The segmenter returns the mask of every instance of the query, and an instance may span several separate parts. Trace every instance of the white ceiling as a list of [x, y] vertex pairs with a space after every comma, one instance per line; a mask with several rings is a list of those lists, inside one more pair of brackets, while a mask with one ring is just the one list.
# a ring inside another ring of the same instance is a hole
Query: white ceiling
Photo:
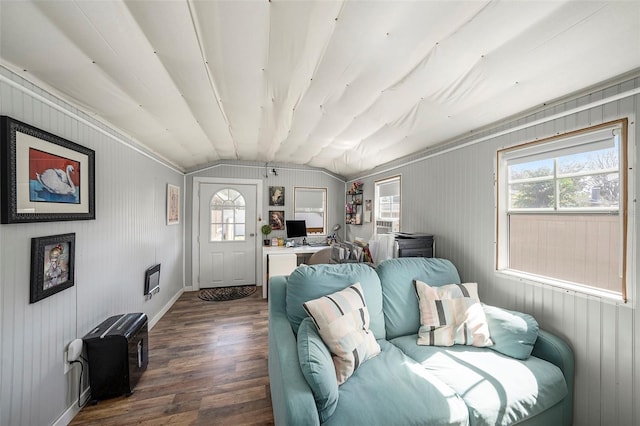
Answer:
[[0, 1], [0, 64], [52, 91], [135, 139], [185, 172], [222, 160], [251, 160], [305, 164], [348, 176], [467, 133], [473, 130], [640, 67], [640, 1], [601, 2], [593, 1], [216, 1], [187, 0], [161, 1]]

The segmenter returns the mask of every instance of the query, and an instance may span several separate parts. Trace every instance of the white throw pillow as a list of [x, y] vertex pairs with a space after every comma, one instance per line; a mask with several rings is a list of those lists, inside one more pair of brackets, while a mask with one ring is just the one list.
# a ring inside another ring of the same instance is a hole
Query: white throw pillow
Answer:
[[380, 353], [380, 347], [369, 327], [370, 319], [360, 283], [355, 283], [347, 288], [335, 293], [304, 303], [303, 306], [314, 322], [322, 339], [329, 348], [332, 355], [337, 378], [339, 384], [344, 383], [362, 363]]
[[450, 346], [457, 344], [484, 347], [493, 345], [490, 335], [485, 314], [477, 294], [477, 283], [451, 284], [438, 287], [433, 287], [416, 279], [414, 283], [419, 303], [421, 325], [418, 334], [417, 345]]

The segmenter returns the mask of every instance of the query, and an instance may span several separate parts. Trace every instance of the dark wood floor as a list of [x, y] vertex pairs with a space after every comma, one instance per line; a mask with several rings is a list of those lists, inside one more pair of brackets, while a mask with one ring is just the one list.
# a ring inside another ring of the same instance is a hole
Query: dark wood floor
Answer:
[[149, 333], [149, 364], [132, 395], [101, 401], [96, 405], [87, 405], [74, 419], [70, 425], [269, 425], [273, 422], [267, 367], [267, 304], [259, 289], [252, 296], [239, 300], [223, 302], [206, 302], [199, 299], [196, 292], [185, 292], [169, 311]]

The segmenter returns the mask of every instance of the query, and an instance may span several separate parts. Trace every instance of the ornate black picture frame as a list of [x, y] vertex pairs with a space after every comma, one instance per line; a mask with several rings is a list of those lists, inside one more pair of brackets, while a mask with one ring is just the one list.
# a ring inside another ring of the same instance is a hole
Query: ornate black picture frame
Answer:
[[269, 206], [285, 206], [285, 186], [269, 186]]
[[38, 222], [80, 220], [95, 220], [95, 151], [6, 116], [0, 116], [0, 135], [1, 139], [0, 158], [1, 178], [0, 193], [1, 199], [0, 222], [4, 224]]
[[285, 210], [269, 210], [269, 224], [273, 230], [285, 230]]
[[34, 303], [73, 286], [75, 277], [74, 271], [75, 267], [75, 233], [70, 233], [43, 237], [31, 238], [31, 269], [30, 292], [30, 303]]

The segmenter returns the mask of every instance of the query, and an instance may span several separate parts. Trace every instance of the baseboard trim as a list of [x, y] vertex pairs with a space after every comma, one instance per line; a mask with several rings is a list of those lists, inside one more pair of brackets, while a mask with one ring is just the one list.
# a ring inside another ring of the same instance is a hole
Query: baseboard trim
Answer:
[[155, 325], [168, 311], [184, 292], [186, 290], [182, 287], [169, 301], [158, 314], [149, 320], [148, 325], [150, 331]]
[[[82, 409], [78, 405], [78, 400], [76, 399], [73, 403], [51, 426], [67, 426], [80, 411]], [[148, 321], [148, 329], [151, 330], [155, 325], [168, 311], [184, 292], [186, 290], [182, 287], [169, 301], [158, 314]], [[87, 401], [87, 399], [90, 395], [90, 388], [88, 388], [81, 393], [81, 401]]]
[[[76, 415], [80, 412], [81, 408], [78, 405], [78, 400], [76, 399], [70, 407], [51, 425], [54, 426], [68, 426]], [[90, 388], [87, 388], [81, 395], [81, 401], [87, 401], [90, 396]]]

